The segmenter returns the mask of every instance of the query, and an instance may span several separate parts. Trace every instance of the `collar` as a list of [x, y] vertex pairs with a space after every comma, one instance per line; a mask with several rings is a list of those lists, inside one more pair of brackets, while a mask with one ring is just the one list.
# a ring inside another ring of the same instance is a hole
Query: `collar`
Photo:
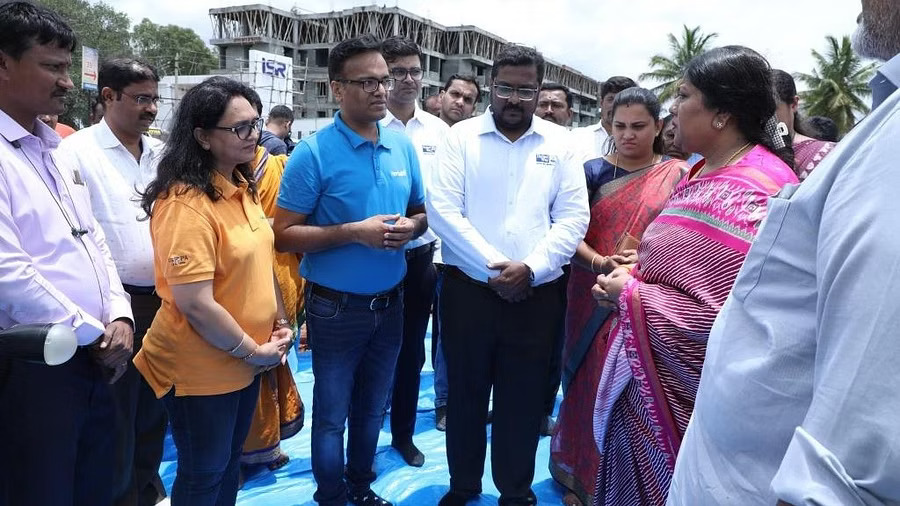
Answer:
[[35, 117], [34, 122], [35, 127], [33, 134], [27, 131], [4, 111], [0, 109], [0, 134], [10, 143], [29, 137], [35, 137], [44, 144], [47, 149], [51, 150], [55, 150], [60, 143], [61, 139], [57, 133], [51, 128]]
[[[532, 120], [529, 127], [517, 141], [533, 134], [539, 135], [542, 137], [547, 137], [548, 133], [552, 132], [552, 128], [561, 128], [557, 125], [533, 115], [532, 115]], [[493, 133], [508, 141], [508, 138], [497, 129], [492, 112], [492, 107], [489, 106], [484, 113], [479, 116], [481, 123], [479, 130], [479, 134], [486, 134]]]
[[900, 87], [900, 54], [898, 54], [881, 66], [877, 72], [881, 74], [891, 82], [894, 86], [896, 88]]
[[[124, 148], [124, 146], [118, 138], [113, 132], [104, 118], [98, 123], [90, 128], [94, 128], [96, 133], [98, 144], [102, 149], [112, 149], [120, 146]], [[145, 154], [153, 152], [153, 145], [148, 140], [148, 135], [141, 135], [141, 144], [142, 158]]]
[[219, 188], [222, 193], [222, 197], [227, 200], [232, 198], [237, 193], [246, 189], [247, 185], [246, 180], [245, 182], [239, 172], [237, 177], [241, 179], [240, 185], [236, 185], [231, 181], [223, 176], [217, 169], [214, 173], [213, 185]]
[[[379, 122], [381, 126], [388, 127], [395, 121], [402, 127], [409, 126], [400, 121], [388, 108], [386, 117]], [[423, 115], [425, 114], [429, 114], [419, 107], [418, 102], [416, 102], [414, 106], [414, 113], [409, 122], [415, 121], [424, 126]]]
[[[335, 113], [333, 124], [338, 131], [343, 134], [354, 149], [358, 148], [364, 144], [370, 142], [369, 140], [363, 137], [346, 125], [346, 124], [342, 119], [342, 114], [340, 110]], [[378, 131], [378, 141], [375, 143], [376, 147], [382, 146], [389, 150], [389, 147], [381, 144], [382, 136], [382, 126], [380, 122], [376, 122], [376, 127]]]
[[900, 53], [881, 66], [874, 76], [869, 82], [869, 86], [872, 91], [872, 109], [876, 108], [900, 87]]

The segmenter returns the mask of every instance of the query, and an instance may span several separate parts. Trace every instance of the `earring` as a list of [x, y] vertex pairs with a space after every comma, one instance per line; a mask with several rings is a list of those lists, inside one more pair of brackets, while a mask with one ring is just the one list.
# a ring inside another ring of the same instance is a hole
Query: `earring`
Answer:
[[724, 127], [724, 123], [720, 121], [716, 121], [713, 126], [717, 129], [721, 129]]

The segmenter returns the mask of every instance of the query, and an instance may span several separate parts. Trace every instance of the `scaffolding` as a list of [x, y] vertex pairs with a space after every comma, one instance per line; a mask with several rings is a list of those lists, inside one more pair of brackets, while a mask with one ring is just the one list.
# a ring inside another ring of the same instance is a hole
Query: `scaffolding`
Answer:
[[[365, 34], [371, 34], [378, 38], [401, 36], [415, 41], [426, 56], [432, 56], [444, 61], [453, 60], [467, 60], [480, 69], [489, 68], [506, 40], [474, 26], [446, 27], [396, 7], [367, 6], [326, 13], [302, 13], [297, 9], [286, 11], [263, 5], [250, 5], [209, 9], [214, 36], [211, 43], [224, 50], [228, 47], [265, 45], [281, 48], [283, 54], [293, 56], [297, 67], [304, 67], [308, 58], [300, 55], [305, 50], [328, 49], [343, 40]], [[576, 70], [548, 59], [545, 66], [545, 81], [566, 85], [586, 105], [580, 109], [587, 117], [595, 116], [600, 83]]]

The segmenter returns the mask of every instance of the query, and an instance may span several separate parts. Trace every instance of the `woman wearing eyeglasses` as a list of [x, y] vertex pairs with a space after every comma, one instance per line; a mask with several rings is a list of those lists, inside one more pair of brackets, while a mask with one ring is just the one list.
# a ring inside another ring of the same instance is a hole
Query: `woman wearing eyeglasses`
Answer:
[[254, 104], [260, 99], [248, 86], [219, 76], [202, 82], [185, 95], [177, 112], [171, 137], [160, 162], [157, 177], [142, 196], [142, 206], [149, 216], [154, 252], [156, 285], [162, 304], [133, 362], [167, 408], [178, 455], [178, 464], [171, 504], [196, 506], [234, 504], [237, 498], [240, 450], [248, 432], [259, 389], [258, 373], [281, 363], [292, 335], [273, 273], [274, 235], [260, 206], [250, 163], [254, 158], [261, 122]]

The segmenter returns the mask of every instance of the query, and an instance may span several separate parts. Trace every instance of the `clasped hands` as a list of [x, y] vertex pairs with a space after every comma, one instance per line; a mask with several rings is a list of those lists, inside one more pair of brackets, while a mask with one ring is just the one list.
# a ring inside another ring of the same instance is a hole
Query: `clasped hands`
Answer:
[[132, 356], [133, 346], [133, 329], [128, 321], [116, 320], [107, 325], [104, 332], [91, 348], [92, 356], [97, 363], [113, 371], [108, 383], [113, 384], [124, 374], [128, 367], [128, 363]]
[[252, 365], [257, 366], [257, 373], [267, 371], [273, 368], [286, 363], [288, 349], [294, 337], [294, 333], [291, 327], [283, 326], [274, 328], [268, 342], [258, 346], [252, 356], [245, 360]]
[[592, 296], [600, 307], [606, 307], [616, 311], [618, 308], [618, 302], [625, 285], [633, 277], [628, 269], [624, 267], [617, 267], [607, 275], [601, 274], [596, 277], [596, 284], [592, 287], [591, 292]]
[[519, 302], [525, 299], [532, 294], [531, 280], [532, 272], [530, 268], [522, 262], [505, 261], [491, 263], [487, 265], [488, 269], [500, 271], [497, 276], [488, 278], [488, 285], [503, 299], [509, 302]]
[[357, 232], [358, 242], [375, 249], [399, 250], [415, 236], [416, 221], [398, 214], [390, 215], [376, 215], [357, 223]]

